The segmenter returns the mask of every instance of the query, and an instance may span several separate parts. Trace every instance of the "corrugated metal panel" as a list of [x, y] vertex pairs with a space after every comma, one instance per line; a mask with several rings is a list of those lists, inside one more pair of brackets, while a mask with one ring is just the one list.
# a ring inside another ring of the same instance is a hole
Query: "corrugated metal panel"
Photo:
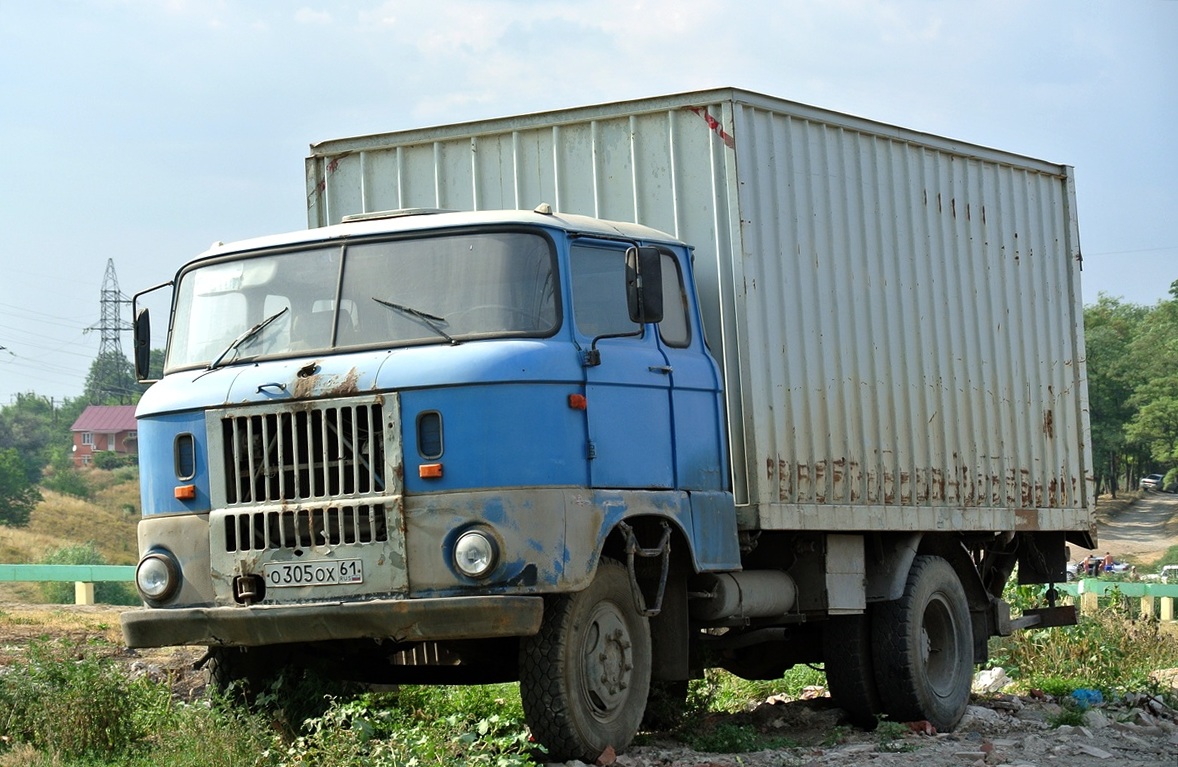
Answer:
[[[888, 508], [926, 508], [932, 512], [905, 516], [904, 526], [1011, 528], [1015, 509], [1040, 509], [1019, 524], [1087, 529], [1090, 485], [1074, 198], [1069, 168], [737, 90], [724, 89], [317, 144], [307, 162], [310, 225], [337, 223], [345, 214], [411, 207], [470, 209], [528, 208], [547, 200], [559, 211], [648, 224], [693, 244], [709, 340], [726, 373], [735, 494], [751, 510], [742, 521], [772, 527], [898, 527]], [[1083, 512], [1050, 515], [1051, 508]]]
[[744, 299], [738, 327], [748, 332], [741, 346], [750, 469], [750, 497], [767, 506], [762, 516], [774, 526], [804, 527], [808, 516], [824, 517], [823, 505], [920, 506], [987, 509], [1087, 509], [1085, 440], [1079, 404], [1082, 362], [1073, 290], [1077, 265], [1065, 168], [1019, 167], [744, 104], [735, 117], [739, 165], [773, 169], [741, 176]]

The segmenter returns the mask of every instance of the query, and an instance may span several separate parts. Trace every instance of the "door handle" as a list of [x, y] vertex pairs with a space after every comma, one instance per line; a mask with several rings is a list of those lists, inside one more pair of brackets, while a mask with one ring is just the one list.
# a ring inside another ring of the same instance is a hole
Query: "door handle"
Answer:
[[651, 372], [660, 373], [668, 375], [672, 373], [673, 368], [668, 365], [660, 365], [658, 366], [649, 366], [648, 369]]

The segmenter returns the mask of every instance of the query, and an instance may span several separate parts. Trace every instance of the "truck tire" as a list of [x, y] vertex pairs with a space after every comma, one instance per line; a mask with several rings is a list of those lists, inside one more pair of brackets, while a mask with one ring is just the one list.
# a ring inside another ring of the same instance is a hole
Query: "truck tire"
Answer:
[[619, 752], [627, 747], [638, 730], [646, 707], [651, 675], [651, 643], [648, 620], [637, 613], [625, 568], [616, 561], [603, 559], [590, 586], [581, 592], [548, 598], [538, 634], [520, 641], [520, 689], [525, 717], [535, 739], [548, 749], [547, 760], [560, 762], [576, 759], [592, 764], [609, 745]]
[[965, 592], [956, 573], [945, 559], [934, 556], [916, 556], [909, 574], [903, 596], [898, 600], [877, 605], [872, 629], [876, 683], [884, 711], [894, 721], [928, 720], [938, 731], [950, 731], [963, 716], [969, 698], [973, 667], [972, 626]]
[[883, 707], [876, 684], [875, 666], [873, 658], [872, 631], [875, 606], [868, 606], [867, 611], [859, 615], [836, 616], [827, 621], [823, 638], [824, 664], [828, 690], [835, 704], [846, 712], [848, 719], [857, 726], [869, 729], [874, 728], [883, 712]]

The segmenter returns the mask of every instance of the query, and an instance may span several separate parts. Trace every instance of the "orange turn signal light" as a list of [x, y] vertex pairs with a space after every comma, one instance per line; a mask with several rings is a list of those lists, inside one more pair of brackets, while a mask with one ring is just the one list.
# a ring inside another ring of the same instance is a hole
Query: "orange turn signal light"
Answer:
[[587, 397], [583, 394], [570, 394], [568, 397], [568, 404], [571, 409], [578, 410], [587, 410]]
[[177, 500], [194, 500], [196, 496], [196, 487], [193, 483], [188, 485], [182, 485], [174, 487], [174, 495]]
[[440, 463], [432, 463], [430, 464], [421, 464], [419, 467], [419, 477], [423, 479], [440, 479], [443, 475], [443, 465]]

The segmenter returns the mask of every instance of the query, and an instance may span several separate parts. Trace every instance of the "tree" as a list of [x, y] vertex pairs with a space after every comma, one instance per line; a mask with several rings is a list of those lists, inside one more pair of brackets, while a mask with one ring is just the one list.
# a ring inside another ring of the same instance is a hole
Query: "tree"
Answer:
[[1147, 313], [1131, 346], [1132, 359], [1144, 378], [1136, 388], [1130, 402], [1136, 409], [1125, 429], [1126, 437], [1143, 447], [1143, 462], [1152, 470], [1164, 469], [1178, 464], [1178, 280], [1171, 285], [1172, 300], [1161, 301]]
[[1096, 304], [1084, 308], [1089, 404], [1095, 474], [1099, 488], [1107, 488], [1115, 494], [1119, 480], [1134, 488], [1140, 475], [1178, 468], [1178, 279], [1170, 287], [1171, 298], [1148, 308], [1126, 303], [1101, 293]]
[[85, 402], [79, 398], [65, 400], [59, 403], [46, 397], [30, 392], [17, 395], [14, 402], [0, 408], [0, 449], [17, 449], [28, 472], [29, 481], [35, 483], [40, 479], [44, 467], [49, 464], [55, 452], [68, 451], [72, 444], [70, 428], [85, 407]]
[[54, 440], [54, 432], [56, 413], [53, 403], [49, 399], [30, 393], [18, 394], [13, 403], [0, 409], [0, 449], [15, 449], [23, 459], [29, 482], [36, 482], [40, 476], [40, 467], [47, 461], [47, 451]]
[[29, 471], [16, 448], [0, 449], [0, 524], [11, 526], [23, 526], [28, 523], [32, 510], [41, 499], [40, 493], [28, 477]]
[[1127, 437], [1148, 446], [1151, 458], [1160, 466], [1171, 466], [1178, 462], [1178, 373], [1165, 378], [1153, 379], [1134, 395], [1134, 401], [1140, 403], [1140, 407], [1125, 429]]
[[1131, 448], [1124, 429], [1136, 410], [1129, 402], [1141, 376], [1130, 357], [1130, 348], [1149, 310], [1101, 293], [1096, 304], [1084, 308], [1090, 422], [1092, 435], [1094, 469], [1099, 489], [1107, 489], [1115, 498], [1118, 487], [1118, 479], [1122, 474]]
[[121, 351], [111, 351], [99, 355], [92, 364], [87, 376], [85, 394], [85, 399], [89, 404], [103, 405], [135, 404], [141, 393], [136, 381], [132, 364]]

